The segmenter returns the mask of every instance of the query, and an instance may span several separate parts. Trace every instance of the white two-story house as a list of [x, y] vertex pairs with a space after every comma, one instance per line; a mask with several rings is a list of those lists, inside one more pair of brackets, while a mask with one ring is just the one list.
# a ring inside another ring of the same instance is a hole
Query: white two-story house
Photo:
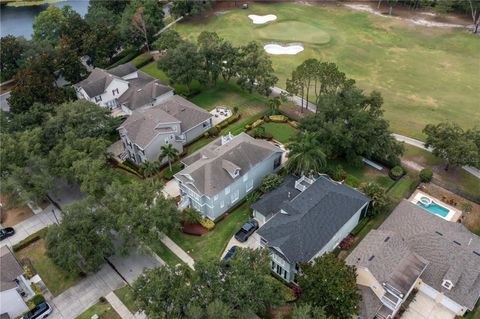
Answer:
[[[165, 99], [155, 106], [134, 111], [118, 129], [123, 146], [123, 154], [121, 155], [123, 159], [128, 159], [135, 164], [139, 165], [147, 161], [155, 161], [159, 159], [160, 150], [162, 146], [170, 144], [178, 150], [179, 154], [183, 152], [183, 145], [188, 144], [212, 127], [212, 114], [199, 107], [178, 95], [174, 95]], [[162, 163], [166, 163], [166, 159], [160, 159]]]
[[179, 186], [181, 198], [179, 208], [192, 207], [211, 220], [216, 220], [232, 207], [239, 203], [245, 196], [259, 186], [266, 175], [279, 169], [281, 162], [282, 150], [268, 141], [254, 139], [244, 132], [236, 136], [230, 134], [221, 137], [190, 156], [181, 161], [186, 167], [174, 176]]
[[112, 114], [125, 115], [131, 115], [133, 111], [138, 109], [155, 106], [167, 98], [173, 95], [173, 89], [169, 86], [158, 80], [139, 70], [130, 62], [108, 70], [99, 68], [95, 68], [86, 79], [74, 85], [76, 92], [78, 98], [87, 100], [112, 110]]

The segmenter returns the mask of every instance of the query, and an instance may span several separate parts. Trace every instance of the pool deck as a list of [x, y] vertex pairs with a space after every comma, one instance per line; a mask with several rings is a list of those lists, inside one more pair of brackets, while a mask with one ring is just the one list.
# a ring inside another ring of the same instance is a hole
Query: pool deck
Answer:
[[443, 202], [437, 198], [434, 197], [426, 193], [419, 190], [417, 190], [412, 194], [408, 200], [413, 203], [416, 204], [418, 200], [422, 197], [427, 197], [431, 199], [431, 200], [439, 205], [444, 207], [450, 211], [448, 215], [444, 217], [437, 215], [438, 217], [442, 218], [451, 222], [457, 222], [460, 218], [462, 216], [462, 212], [458, 209], [454, 207]]

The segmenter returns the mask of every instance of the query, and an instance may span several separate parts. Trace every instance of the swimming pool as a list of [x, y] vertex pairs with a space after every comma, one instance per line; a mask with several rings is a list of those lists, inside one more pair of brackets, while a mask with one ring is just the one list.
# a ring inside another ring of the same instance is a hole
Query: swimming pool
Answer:
[[439, 205], [436, 203], [432, 201], [431, 203], [427, 205], [421, 202], [422, 201], [417, 201], [416, 204], [420, 206], [426, 210], [433, 214], [438, 215], [444, 218], [446, 218], [450, 211], [450, 210], [444, 207]]

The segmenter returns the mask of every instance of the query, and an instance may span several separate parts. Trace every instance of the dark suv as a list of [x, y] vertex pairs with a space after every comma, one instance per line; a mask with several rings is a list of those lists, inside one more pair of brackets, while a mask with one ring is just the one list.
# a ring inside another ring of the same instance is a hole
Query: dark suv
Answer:
[[6, 238], [14, 235], [15, 233], [14, 229], [12, 227], [9, 227], [5, 228], [1, 228], [0, 231], [0, 240], [2, 240]]
[[247, 241], [250, 236], [258, 229], [258, 222], [255, 220], [248, 220], [242, 227], [235, 235], [235, 237], [239, 242], [243, 242]]

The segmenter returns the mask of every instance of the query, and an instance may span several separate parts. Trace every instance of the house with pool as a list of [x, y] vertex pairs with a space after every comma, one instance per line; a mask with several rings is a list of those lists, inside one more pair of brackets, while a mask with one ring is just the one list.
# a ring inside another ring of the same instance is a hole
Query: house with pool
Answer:
[[357, 283], [363, 298], [359, 306], [362, 319], [385, 318], [393, 318], [413, 290], [417, 291], [416, 299], [422, 299], [424, 309], [428, 307], [435, 310], [438, 318], [453, 318], [464, 315], [466, 311], [473, 310], [480, 296], [480, 237], [471, 232], [460, 223], [452, 222], [426, 209], [421, 205], [415, 202], [403, 200], [379, 228], [371, 231], [367, 235], [346, 259], [347, 264], [355, 266], [357, 270]]

